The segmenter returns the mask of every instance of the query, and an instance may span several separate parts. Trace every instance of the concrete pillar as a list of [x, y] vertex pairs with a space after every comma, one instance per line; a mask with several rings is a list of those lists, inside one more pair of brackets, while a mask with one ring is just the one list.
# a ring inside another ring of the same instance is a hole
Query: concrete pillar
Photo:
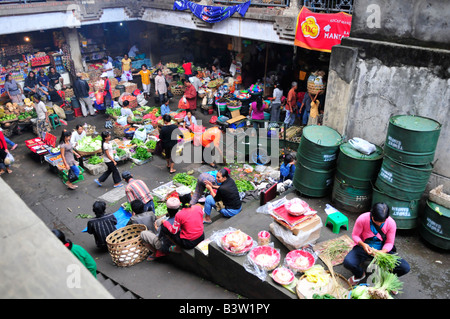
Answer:
[[82, 58], [78, 33], [78, 29], [76, 28], [63, 28], [64, 36], [70, 48], [71, 54], [72, 59], [74, 63], [75, 70], [78, 71], [84, 70]]

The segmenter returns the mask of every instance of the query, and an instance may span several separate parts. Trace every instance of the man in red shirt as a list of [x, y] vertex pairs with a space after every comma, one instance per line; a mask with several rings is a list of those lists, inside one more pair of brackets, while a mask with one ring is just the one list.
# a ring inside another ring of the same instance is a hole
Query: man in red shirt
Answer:
[[[200, 205], [190, 206], [191, 193], [180, 196], [180, 201], [183, 208], [177, 212], [173, 225], [169, 221], [164, 221], [160, 230], [180, 247], [186, 249], [191, 249], [198, 245], [204, 238], [203, 211]], [[172, 246], [170, 249], [171, 252], [178, 252], [178, 248]]]
[[183, 58], [183, 62], [182, 67], [184, 69], [185, 73], [185, 79], [188, 80], [190, 79], [188, 78], [192, 76], [192, 63], [187, 61], [187, 59], [185, 58]]
[[286, 110], [286, 115], [284, 123], [288, 125], [286, 126], [289, 127], [293, 125], [295, 121], [295, 116], [297, 108], [297, 96], [296, 92], [297, 88], [297, 82], [292, 82], [292, 86], [288, 94], [285, 108]]
[[189, 109], [195, 111], [197, 107], [197, 92], [195, 88], [192, 84], [188, 79], [184, 79], [183, 82], [185, 86], [185, 90], [184, 95], [189, 105]]

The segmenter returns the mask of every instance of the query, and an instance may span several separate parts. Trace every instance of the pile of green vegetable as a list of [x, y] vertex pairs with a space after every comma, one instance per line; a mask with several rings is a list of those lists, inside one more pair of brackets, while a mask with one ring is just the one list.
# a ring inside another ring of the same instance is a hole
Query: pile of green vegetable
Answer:
[[117, 157], [121, 158], [122, 157], [126, 155], [126, 151], [124, 149], [118, 148], [117, 147], [116, 152]]
[[32, 111], [20, 113], [18, 117], [19, 120], [23, 120], [29, 118], [33, 118], [37, 117], [37, 114], [35, 110], [32, 110]]
[[165, 202], [155, 202], [155, 216], [157, 217], [162, 216], [166, 214], [167, 214], [167, 207]]
[[173, 181], [174, 182], [187, 186], [191, 186], [192, 184], [196, 184], [197, 180], [195, 177], [186, 173], [179, 173], [175, 175], [174, 174]]
[[105, 113], [109, 115], [116, 116], [120, 116], [121, 114], [121, 108], [106, 108], [106, 109]]
[[313, 294], [313, 299], [336, 299], [336, 297], [334, 297], [334, 296], [330, 294], [326, 294], [320, 295], [316, 293]]
[[140, 146], [144, 145], [144, 141], [141, 141], [143, 140], [137, 138], [133, 138], [130, 142], [130, 144], [134, 144], [135, 145]]
[[97, 151], [101, 149], [101, 136], [97, 136], [96, 138], [92, 138], [91, 136], [87, 136], [78, 141], [77, 145], [76, 150], [84, 152], [93, 152]]
[[384, 270], [380, 268], [377, 268], [373, 276], [373, 286], [368, 286], [360, 285], [355, 287], [351, 292], [351, 299], [393, 299], [390, 293], [395, 292], [400, 293], [403, 287], [403, 282], [400, 281], [397, 275], [388, 271]]
[[6, 121], [14, 120], [17, 119], [17, 115], [13, 114], [10, 114], [6, 115], [1, 118], [0, 119], [1, 122]]
[[102, 163], [104, 161], [103, 158], [98, 156], [99, 155], [95, 155], [91, 157], [90, 157], [88, 161], [88, 163], [92, 165], [96, 165]]
[[251, 182], [246, 180], [242, 180], [242, 179], [240, 180], [235, 180], [235, 182], [239, 192], [243, 192], [256, 190], [255, 189], [255, 188]]
[[145, 145], [148, 149], [152, 150], [156, 148], [156, 142], [155, 140], [149, 139], [145, 144]]
[[137, 146], [135, 150], [135, 152], [132, 156], [132, 158], [142, 161], [149, 159], [152, 155], [148, 152], [147, 148], [142, 146]]

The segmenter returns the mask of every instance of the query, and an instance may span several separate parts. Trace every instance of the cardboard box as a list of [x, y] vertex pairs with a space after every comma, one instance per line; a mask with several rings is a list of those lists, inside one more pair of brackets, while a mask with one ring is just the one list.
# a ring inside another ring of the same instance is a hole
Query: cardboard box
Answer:
[[321, 223], [321, 221], [320, 217], [316, 214], [310, 218], [302, 222], [294, 227], [291, 227], [282, 221], [275, 218], [274, 219], [274, 220], [287, 229], [291, 231], [294, 235], [298, 235], [301, 231], [306, 232], [312, 229]]

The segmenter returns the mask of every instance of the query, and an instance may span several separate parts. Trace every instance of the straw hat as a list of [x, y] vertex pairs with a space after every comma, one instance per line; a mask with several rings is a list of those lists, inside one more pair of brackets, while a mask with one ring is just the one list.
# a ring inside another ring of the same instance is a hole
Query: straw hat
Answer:
[[25, 98], [23, 102], [24, 102], [24, 104], [28, 105], [26, 106], [31, 106], [33, 103], [29, 98]]

